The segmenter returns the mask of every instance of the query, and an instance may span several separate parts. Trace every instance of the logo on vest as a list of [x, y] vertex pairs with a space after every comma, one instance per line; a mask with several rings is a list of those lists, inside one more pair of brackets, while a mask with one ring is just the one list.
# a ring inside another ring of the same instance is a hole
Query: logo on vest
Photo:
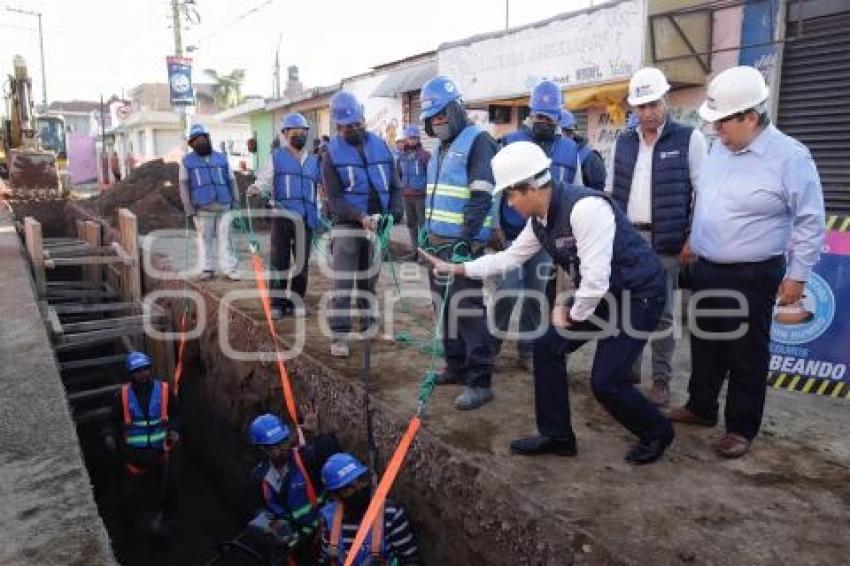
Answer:
[[680, 155], [680, 151], [678, 150], [674, 150], [672, 151], [663, 151], [659, 153], [660, 160], [661, 159], [673, 158], [681, 156]]
[[556, 238], [554, 242], [556, 249], [561, 250], [570, 248], [575, 247], [576, 241], [574, 237], [563, 236]]

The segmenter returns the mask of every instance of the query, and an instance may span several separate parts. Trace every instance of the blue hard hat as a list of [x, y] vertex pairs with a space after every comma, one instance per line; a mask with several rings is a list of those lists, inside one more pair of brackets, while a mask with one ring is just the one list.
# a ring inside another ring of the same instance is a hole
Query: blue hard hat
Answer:
[[352, 455], [347, 453], [338, 453], [331, 456], [322, 467], [322, 478], [325, 488], [332, 491], [338, 490], [350, 485], [358, 478], [367, 473], [368, 469]]
[[296, 128], [309, 129], [310, 126], [306, 118], [300, 113], [293, 112], [285, 115], [281, 118], [280, 129], [283, 130]]
[[555, 82], [546, 80], [537, 84], [532, 91], [530, 107], [533, 114], [542, 114], [556, 121], [560, 119], [563, 103], [561, 91], [559, 86]]
[[421, 119], [424, 120], [432, 117], [441, 111], [451, 102], [460, 98], [461, 94], [455, 83], [450, 79], [444, 76], [438, 76], [425, 83], [422, 87], [420, 95], [421, 107]]
[[352, 92], [345, 91], [335, 93], [330, 102], [331, 115], [335, 123], [339, 125], [345, 125], [360, 122], [364, 122], [364, 115], [363, 106]]
[[420, 137], [420, 134], [418, 126], [414, 124], [410, 124], [404, 128], [404, 137], [407, 138], [416, 137], [416, 138]]
[[129, 353], [125, 360], [125, 366], [127, 373], [132, 373], [143, 368], [149, 368], [152, 364], [150, 357], [141, 352], [135, 351]]
[[559, 122], [559, 127], [566, 129], [575, 129], [576, 123], [575, 117], [570, 111], [566, 110], [562, 110]]
[[259, 416], [255, 418], [250, 427], [250, 436], [252, 444], [256, 445], [265, 446], [278, 444], [286, 440], [290, 437], [290, 428], [278, 416], [268, 413]]
[[189, 141], [198, 136], [202, 135], [209, 136], [209, 132], [206, 127], [201, 124], [194, 124], [190, 127], [189, 136]]

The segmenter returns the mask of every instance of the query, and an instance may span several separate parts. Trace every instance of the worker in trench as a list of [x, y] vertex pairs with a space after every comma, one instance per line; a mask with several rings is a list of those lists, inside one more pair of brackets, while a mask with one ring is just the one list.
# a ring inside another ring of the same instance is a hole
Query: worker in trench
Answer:
[[102, 432], [104, 443], [108, 451], [120, 455], [124, 471], [124, 480], [122, 484], [122, 508], [125, 512], [123, 517], [129, 527], [151, 514], [153, 518], [149, 525], [154, 535], [165, 536], [169, 535], [172, 500], [171, 486], [174, 482], [173, 450], [180, 440], [176, 398], [167, 382], [153, 375], [151, 358], [144, 353], [135, 351], [126, 356], [125, 366], [129, 381], [120, 387], [113, 404], [113, 416]]
[[333, 223], [332, 242], [333, 295], [329, 325], [333, 335], [330, 350], [331, 356], [348, 357], [350, 353], [349, 341], [352, 329], [351, 296], [355, 294], [361, 332], [373, 330], [377, 320], [374, 291], [381, 267], [372, 259], [376, 259], [375, 235], [381, 227], [380, 222], [390, 214], [397, 223], [402, 217], [400, 182], [395, 170], [393, 157], [385, 141], [374, 133], [366, 131], [363, 106], [353, 94], [347, 91], [340, 91], [331, 98], [330, 108], [337, 134], [329, 143], [322, 161], [322, 182], [326, 191]]
[[320, 505], [324, 502], [321, 469], [328, 458], [340, 449], [334, 436], [319, 433], [316, 412], [312, 408], [305, 412], [305, 422], [301, 430], [309, 435], [307, 444], [298, 447], [290, 427], [277, 416], [269, 413], [258, 416], [252, 422], [249, 430], [250, 442], [262, 452], [264, 459], [253, 469], [251, 476], [259, 485], [264, 507], [249, 524], [247, 544], [261, 552], [271, 564], [297, 564], [303, 566], [316, 564], [319, 550], [318, 530]]
[[551, 177], [550, 160], [540, 147], [524, 140], [504, 147], [492, 161], [497, 193], [503, 191], [509, 204], [529, 220], [508, 249], [464, 263], [453, 263], [427, 254], [436, 275], [481, 278], [497, 274], [522, 264], [543, 248], [572, 277], [575, 290], [559, 294], [552, 306], [550, 323], [545, 334], [535, 341], [533, 359], [536, 416], [539, 434], [513, 441], [510, 445], [512, 452], [525, 455], [556, 454], [573, 457], [578, 451], [571, 421], [565, 356], [591, 340], [597, 340], [590, 385], [596, 398], [618, 422], [635, 435], [639, 441], [626, 452], [625, 460], [634, 464], [648, 464], [660, 458], [675, 436], [671, 424], [641, 393], [629, 379], [631, 367], [661, 315], [666, 294], [666, 282], [663, 267], [651, 248], [607, 195], [593, 189], [563, 184]]
[[190, 129], [188, 144], [192, 149], [181, 161], [178, 176], [179, 192], [186, 216], [193, 221], [197, 232], [198, 259], [201, 269], [201, 280], [210, 280], [215, 276], [216, 264], [223, 265], [226, 276], [232, 280], [239, 280], [238, 259], [234, 253], [229, 238], [220, 233], [222, 216], [239, 204], [239, 194], [235, 179], [224, 154], [213, 150], [208, 130], [202, 124], [193, 124]]
[[[320, 565], [342, 566], [350, 552], [358, 529], [366, 513], [371, 497], [368, 469], [353, 456], [347, 453], [337, 453], [330, 457], [322, 469], [322, 476], [329, 501], [321, 508], [321, 544]], [[355, 566], [386, 564], [401, 566], [421, 565], [415, 533], [405, 508], [388, 498], [379, 510], [366, 538], [353, 562]]]
[[[256, 182], [247, 189], [247, 195], [254, 196], [260, 194], [270, 199], [271, 205], [283, 215], [271, 216], [271, 266], [278, 274], [272, 278], [271, 287], [273, 291], [271, 317], [277, 319], [287, 315], [300, 318], [306, 315], [304, 300], [308, 283], [310, 254], [313, 235], [317, 229], [319, 214], [317, 204], [321, 181], [319, 158], [305, 148], [310, 125], [306, 118], [298, 113], [288, 113], [281, 120], [281, 135], [283, 140], [280, 146], [272, 151], [271, 159], [257, 177]], [[283, 295], [288, 285], [290, 295]]]
[[[424, 230], [420, 238], [420, 247], [443, 259], [463, 257], [474, 258], [483, 254], [491, 235], [490, 212], [494, 182], [490, 161], [499, 149], [496, 141], [485, 131], [470, 120], [462, 103], [460, 92], [453, 80], [439, 75], [425, 83], [421, 92], [421, 116], [426, 133], [441, 140], [428, 164]], [[491, 386], [495, 343], [488, 329], [481, 282], [463, 277], [452, 282], [431, 275], [430, 284], [435, 299], [436, 320], [443, 320], [441, 331], [446, 366], [436, 377], [436, 385], [464, 385], [464, 390], [455, 398], [454, 405], [457, 410], [473, 410], [491, 401], [494, 396]], [[453, 318], [453, 311], [464, 309], [465, 316]], [[444, 316], [440, 316], [444, 303], [446, 307]]]

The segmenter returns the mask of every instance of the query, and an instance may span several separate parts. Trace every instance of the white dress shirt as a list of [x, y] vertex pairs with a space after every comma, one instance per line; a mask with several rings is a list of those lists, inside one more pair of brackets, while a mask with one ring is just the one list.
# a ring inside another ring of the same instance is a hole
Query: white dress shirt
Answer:
[[[581, 279], [579, 287], [575, 292], [575, 300], [570, 311], [570, 319], [577, 321], [583, 321], [590, 317], [609, 288], [614, 238], [616, 229], [614, 214], [609, 203], [602, 197], [588, 197], [580, 200], [576, 203], [570, 215], [570, 223], [576, 242]], [[529, 219], [522, 231], [506, 250], [493, 254], [486, 255], [464, 264], [465, 273], [468, 277], [480, 279], [505, 272], [523, 264], [541, 249], [541, 244], [533, 230], [531, 218]], [[546, 218], [537, 218], [541, 223], [546, 224]]]

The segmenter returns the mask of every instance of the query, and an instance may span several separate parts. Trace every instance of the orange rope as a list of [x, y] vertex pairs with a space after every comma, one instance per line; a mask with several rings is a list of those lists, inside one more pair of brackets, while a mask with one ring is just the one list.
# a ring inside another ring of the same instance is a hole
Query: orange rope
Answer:
[[269, 293], [268, 285], [263, 275], [265, 271], [262, 258], [256, 252], [252, 259], [253, 268], [257, 276], [256, 279], [265, 316], [276, 350], [276, 358], [277, 366], [284, 397], [285, 404], [291, 420], [296, 429], [299, 439], [299, 443], [303, 445], [305, 442], [303, 432], [298, 424], [296, 404], [288, 373], [285, 367], [283, 357], [277, 349], [277, 334], [271, 314], [271, 303]]
[[174, 380], [175, 397], [179, 394], [180, 383], [182, 375], [184, 357], [185, 343], [186, 341], [185, 334], [188, 313], [184, 310], [181, 316], [180, 326], [181, 328], [181, 334], [178, 349], [177, 360], [174, 375]]
[[351, 566], [358, 554], [354, 549], [358, 549], [362, 546], [369, 531], [379, 512], [383, 507], [387, 496], [399, 472], [408, 450], [420, 427], [421, 423], [419, 416], [414, 416], [411, 420], [395, 451], [392, 456], [384, 473], [377, 487], [365, 514], [360, 524], [355, 538], [351, 547], [352, 551], [347, 554], [344, 566]]

